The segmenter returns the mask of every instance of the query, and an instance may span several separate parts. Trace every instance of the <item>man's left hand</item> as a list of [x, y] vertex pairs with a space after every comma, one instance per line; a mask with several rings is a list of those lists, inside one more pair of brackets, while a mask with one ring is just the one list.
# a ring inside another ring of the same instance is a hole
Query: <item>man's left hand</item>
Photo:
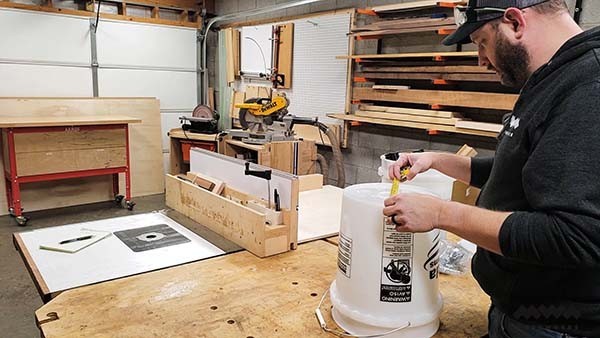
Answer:
[[431, 231], [439, 225], [440, 217], [444, 201], [435, 197], [427, 195], [412, 193], [400, 193], [389, 198], [384, 201], [385, 208], [383, 210], [383, 214], [389, 217], [387, 221], [390, 224], [395, 223], [397, 231], [418, 233]]

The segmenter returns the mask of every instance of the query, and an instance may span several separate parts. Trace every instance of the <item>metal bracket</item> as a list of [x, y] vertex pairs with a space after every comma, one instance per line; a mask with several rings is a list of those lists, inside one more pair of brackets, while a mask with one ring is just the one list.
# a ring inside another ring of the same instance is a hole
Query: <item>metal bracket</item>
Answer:
[[98, 62], [97, 43], [96, 36], [97, 38], [96, 27], [96, 18], [90, 18], [90, 31], [91, 53], [91, 63], [92, 77], [93, 93], [93, 97], [99, 97], [98, 74], [98, 70], [99, 66]]
[[574, 21], [578, 24], [580, 24], [581, 14], [583, 10], [582, 6], [583, 0], [577, 0], [575, 5], [574, 14]]

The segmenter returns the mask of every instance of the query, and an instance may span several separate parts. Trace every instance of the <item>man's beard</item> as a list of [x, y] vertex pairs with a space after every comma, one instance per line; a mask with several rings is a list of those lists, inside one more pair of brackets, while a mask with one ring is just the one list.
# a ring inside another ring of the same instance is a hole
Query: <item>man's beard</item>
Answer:
[[501, 78], [501, 82], [503, 85], [520, 89], [524, 86], [531, 74], [529, 72], [530, 58], [528, 52], [522, 44], [518, 44], [512, 45], [502, 33], [498, 32], [497, 34], [496, 47], [496, 59], [497, 65], [495, 65], [496, 70]]

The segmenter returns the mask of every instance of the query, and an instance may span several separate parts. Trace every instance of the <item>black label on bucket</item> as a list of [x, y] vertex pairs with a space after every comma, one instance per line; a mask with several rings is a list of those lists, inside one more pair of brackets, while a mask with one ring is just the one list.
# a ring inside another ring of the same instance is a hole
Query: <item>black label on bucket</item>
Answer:
[[381, 285], [380, 301], [385, 302], [393, 302], [397, 303], [404, 302], [411, 302], [411, 296], [412, 294], [411, 285], [402, 285], [398, 286], [390, 285], [385, 285]]
[[411, 302], [412, 294], [412, 268], [414, 235], [411, 233], [406, 233], [395, 231], [395, 224], [387, 225], [384, 218], [383, 225], [382, 256], [382, 263], [380, 293], [380, 301], [385, 302], [393, 302], [397, 303], [404, 302]]
[[350, 278], [351, 274], [351, 266], [352, 244], [352, 240], [340, 232], [339, 238], [338, 251], [338, 268], [346, 277]]

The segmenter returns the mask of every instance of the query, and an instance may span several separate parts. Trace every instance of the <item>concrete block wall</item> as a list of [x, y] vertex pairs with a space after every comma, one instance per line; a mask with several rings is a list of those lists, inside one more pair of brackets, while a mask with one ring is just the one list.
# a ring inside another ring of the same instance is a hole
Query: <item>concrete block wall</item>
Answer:
[[[455, 152], [465, 143], [477, 149], [479, 156], [493, 156], [496, 144], [495, 139], [453, 134], [437, 135], [429, 135], [424, 131], [405, 128], [370, 125], [361, 125], [350, 128], [348, 149], [343, 150], [345, 174], [345, 185], [380, 181], [377, 170], [380, 165], [380, 156], [386, 152], [413, 149], [420, 149]], [[325, 0], [320, 2], [254, 17], [246, 17], [244, 21], [280, 18], [284, 17], [352, 7], [361, 8], [410, 1], [388, 0]], [[217, 14], [237, 13], [260, 7], [289, 2], [285, 0], [215, 0], [215, 9]], [[384, 44], [384, 52], [390, 53], [395, 52], [398, 46], [411, 45], [418, 50], [445, 50], [439, 45], [438, 36], [430, 35], [425, 43], [422, 35], [417, 39], [408, 35]], [[594, 0], [583, 0], [582, 28], [587, 29], [600, 25], [600, 1]], [[323, 154], [329, 161], [330, 167], [329, 174], [330, 184], [337, 184], [337, 175], [332, 158], [332, 153], [327, 147], [319, 147], [319, 153]], [[361, 54], [374, 52], [374, 46], [372, 42], [364, 42], [358, 44], [356, 52]], [[576, 0], [567, 0], [572, 12]]]

